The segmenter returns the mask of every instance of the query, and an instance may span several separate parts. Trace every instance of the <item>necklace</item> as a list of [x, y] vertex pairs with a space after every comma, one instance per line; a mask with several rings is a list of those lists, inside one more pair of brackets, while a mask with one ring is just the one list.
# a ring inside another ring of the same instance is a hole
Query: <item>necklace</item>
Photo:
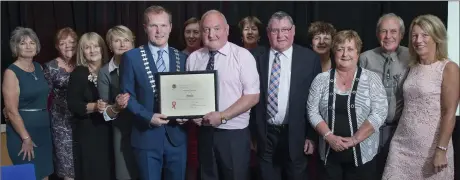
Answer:
[[32, 62], [32, 67], [28, 66], [30, 67], [27, 67], [27, 72], [31, 74], [34, 78], [36, 80], [38, 80], [38, 76], [37, 78], [35, 71], [35, 68]]
[[96, 88], [97, 86], [97, 78], [98, 78], [97, 74], [96, 72], [95, 74], [96, 70], [93, 70], [93, 73], [91, 70], [93, 69], [90, 67], [88, 67], [89, 71], [88, 80], [94, 84]]
[[354, 78], [350, 78], [352, 79], [346, 77], [347, 76], [343, 76], [338, 73], [336, 74], [338, 74], [338, 78], [339, 78], [343, 81], [340, 83], [344, 86], [346, 86], [349, 82], [351, 84], [353, 80], [351, 80]]
[[67, 60], [67, 61], [61, 58], [60, 58], [66, 67], [71, 68], [69, 69], [73, 69], [74, 65], [69, 62], [72, 60]]

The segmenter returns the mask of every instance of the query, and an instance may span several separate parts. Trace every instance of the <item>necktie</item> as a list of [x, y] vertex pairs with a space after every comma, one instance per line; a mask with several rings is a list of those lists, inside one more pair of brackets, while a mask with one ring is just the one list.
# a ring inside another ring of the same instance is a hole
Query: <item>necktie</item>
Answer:
[[158, 50], [158, 57], [155, 63], [156, 63], [157, 71], [160, 72], [165, 72], [166, 69], [162, 55], [163, 55], [164, 50]]
[[275, 116], [278, 112], [278, 96], [280, 77], [281, 68], [280, 63], [280, 53], [275, 53], [275, 57], [274, 61], [272, 65], [268, 89], [268, 95], [267, 99], [268, 99], [267, 107], [268, 113], [271, 118], [274, 118]]
[[[214, 159], [214, 155], [213, 149], [214, 143], [213, 139], [214, 127], [207, 125], [203, 125], [205, 126], [200, 126], [199, 141], [199, 147], [201, 147], [202, 148], [198, 148], [199, 153], [199, 157], [201, 155], [204, 157], [199, 161], [201, 162], [203, 167], [213, 167]], [[214, 56], [216, 55], [217, 51], [210, 51], [209, 54], [209, 60], [207, 65], [206, 70], [214, 70]], [[208, 168], [204, 169], [202, 170], [204, 171], [208, 171]]]
[[209, 60], [207, 65], [206, 70], [214, 70], [214, 57], [217, 53], [217, 51], [210, 51], [209, 54], [210, 55]]
[[392, 60], [392, 58], [389, 54], [387, 57], [386, 55], [384, 66], [384, 75], [383, 82], [384, 86], [389, 87], [390, 87], [391, 83], [391, 76], [390, 72]]

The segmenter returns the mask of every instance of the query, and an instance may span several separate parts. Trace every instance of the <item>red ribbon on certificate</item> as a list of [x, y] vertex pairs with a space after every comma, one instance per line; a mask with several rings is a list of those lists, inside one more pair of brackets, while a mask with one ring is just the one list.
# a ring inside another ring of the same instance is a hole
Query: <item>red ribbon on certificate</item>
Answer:
[[176, 102], [174, 100], [172, 103], [172, 108], [175, 109], [176, 109]]

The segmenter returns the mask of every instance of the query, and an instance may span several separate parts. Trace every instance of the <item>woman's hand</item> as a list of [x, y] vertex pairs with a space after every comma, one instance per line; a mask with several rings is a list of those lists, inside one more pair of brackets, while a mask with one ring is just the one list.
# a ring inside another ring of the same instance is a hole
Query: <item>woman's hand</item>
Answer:
[[19, 157], [23, 152], [23, 159], [24, 161], [27, 155], [28, 161], [32, 161], [30, 160], [35, 158], [33, 147], [37, 147], [31, 139], [32, 138], [28, 138], [24, 140], [23, 139], [21, 151], [18, 154]]
[[448, 164], [447, 162], [447, 158], [446, 151], [441, 150], [437, 149], [436, 149], [433, 161], [434, 171], [436, 173], [440, 172], [445, 168], [446, 168]]
[[342, 137], [334, 135], [335, 134], [331, 134], [326, 137], [326, 141], [331, 147], [334, 151], [339, 152], [344, 150], [348, 148], [347, 147]]
[[100, 99], [99, 99], [96, 104], [96, 110], [101, 113], [104, 112], [104, 111], [107, 106], [107, 104], [104, 100]]
[[116, 108], [116, 111], [119, 111], [126, 108], [128, 103], [128, 101], [130, 97], [131, 96], [127, 93], [123, 93], [125, 94], [121, 94], [117, 95], [116, 100], [115, 107], [113, 108]]

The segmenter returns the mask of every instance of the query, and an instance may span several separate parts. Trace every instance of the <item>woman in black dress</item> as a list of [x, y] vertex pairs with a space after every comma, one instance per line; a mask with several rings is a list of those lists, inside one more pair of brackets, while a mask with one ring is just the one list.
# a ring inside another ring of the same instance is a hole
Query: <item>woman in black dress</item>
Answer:
[[80, 40], [77, 51], [77, 66], [71, 74], [68, 87], [68, 94], [67, 98], [69, 109], [73, 114], [73, 120], [75, 125], [74, 130], [74, 138], [75, 146], [74, 151], [75, 165], [75, 179], [80, 180], [110, 180], [114, 179], [113, 174], [113, 155], [111, 131], [111, 125], [105, 122], [101, 113], [105, 109], [106, 103], [100, 100], [97, 88], [97, 75], [99, 70], [108, 58], [107, 50], [104, 40], [97, 33], [91, 32], [83, 35]]

